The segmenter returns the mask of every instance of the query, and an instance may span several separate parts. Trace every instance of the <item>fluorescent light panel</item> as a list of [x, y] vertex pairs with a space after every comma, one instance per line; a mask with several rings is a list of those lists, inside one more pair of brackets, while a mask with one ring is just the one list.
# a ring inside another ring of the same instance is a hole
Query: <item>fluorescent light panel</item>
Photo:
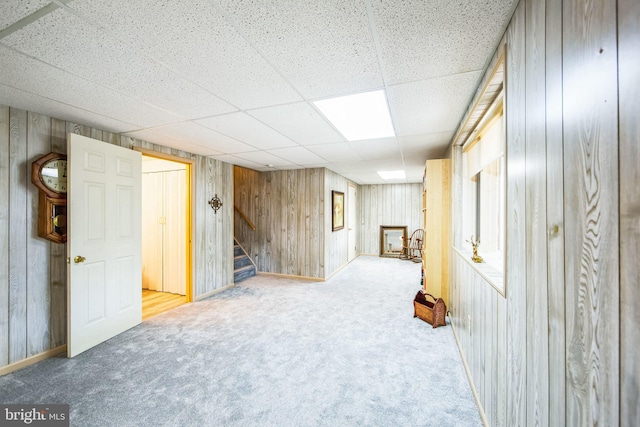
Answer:
[[377, 171], [377, 172], [382, 178], [386, 180], [395, 179], [402, 179], [406, 178], [405, 171], [403, 170], [400, 170], [396, 171]]
[[370, 92], [322, 100], [313, 102], [322, 113], [348, 141], [383, 138], [395, 136], [384, 90]]

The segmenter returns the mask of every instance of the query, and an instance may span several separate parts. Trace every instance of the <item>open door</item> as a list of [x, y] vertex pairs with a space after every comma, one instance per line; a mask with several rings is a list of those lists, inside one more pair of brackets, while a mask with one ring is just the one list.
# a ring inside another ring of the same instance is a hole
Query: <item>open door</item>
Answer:
[[142, 318], [141, 309], [141, 153], [78, 135], [69, 133], [67, 149], [68, 165], [68, 219], [67, 252], [68, 256], [67, 329], [67, 355], [72, 357], [140, 323]]

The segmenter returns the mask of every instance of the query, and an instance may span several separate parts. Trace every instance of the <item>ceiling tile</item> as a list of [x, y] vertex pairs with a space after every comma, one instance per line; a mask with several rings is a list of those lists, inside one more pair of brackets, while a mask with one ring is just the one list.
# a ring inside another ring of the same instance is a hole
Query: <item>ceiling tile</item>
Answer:
[[28, 16], [50, 3], [48, 0], [31, 0], [11, 1], [5, 0], [0, 3], [0, 30], [4, 29], [16, 22]]
[[453, 132], [436, 133], [417, 135], [413, 135], [405, 137], [397, 137], [400, 144], [406, 165], [417, 162], [423, 165], [426, 159], [432, 159], [443, 158], [446, 152], [450, 142], [453, 136]]
[[438, 132], [396, 137], [403, 151], [418, 148], [422, 149], [427, 148], [436, 148], [440, 149], [444, 145], [448, 145], [453, 136], [454, 131], [448, 131], [444, 132]]
[[371, 172], [364, 172], [360, 173], [356, 172], [351, 173], [347, 172], [342, 174], [342, 176], [358, 184], [365, 184], [369, 185], [376, 184], [386, 184], [387, 182], [380, 177], [377, 173]]
[[424, 167], [425, 162], [424, 161], [417, 165], [409, 165], [405, 167], [406, 179], [408, 183], [423, 183]]
[[372, 168], [370, 163], [366, 161], [346, 161], [342, 162], [331, 162], [331, 169], [339, 173], [371, 172]]
[[363, 160], [349, 144], [343, 141], [342, 143], [326, 144], [306, 146], [307, 149], [329, 162], [359, 161]]
[[168, 134], [150, 129], [144, 129], [135, 131], [123, 133], [123, 135], [132, 137], [138, 139], [167, 147], [185, 151], [195, 154], [206, 156], [221, 154], [220, 152], [208, 147], [194, 143], [181, 137], [175, 137]]
[[481, 72], [472, 72], [463, 74], [426, 80], [393, 86], [387, 88], [388, 100], [397, 135], [402, 136], [449, 131], [454, 131], [457, 127], [482, 74]]
[[78, 108], [96, 113], [103, 116], [127, 121], [139, 128], [152, 126], [180, 119], [177, 116], [135, 99], [125, 96], [77, 76], [20, 54], [7, 48], [0, 44], [0, 63], [5, 64], [0, 80], [3, 84], [68, 105], [73, 105]]
[[390, 85], [465, 72], [481, 70], [486, 66], [487, 58], [492, 55], [501, 37], [505, 22], [511, 14], [515, 0], [448, 1], [434, 0], [371, 0], [372, 7], [386, 75], [386, 82]]
[[269, 150], [267, 152], [295, 164], [303, 166], [308, 166], [313, 164], [326, 163], [326, 160], [322, 158], [310, 151], [305, 147], [297, 146], [298, 147], [293, 147]]
[[230, 0], [216, 0], [236, 26], [288, 79], [307, 98], [325, 97], [370, 90], [382, 87], [383, 81], [365, 7], [361, 1], [351, 0], [331, 1], [299, 0], [244, 1]]
[[372, 160], [366, 163], [370, 166], [370, 170], [379, 171], [400, 170], [404, 170], [404, 161], [401, 159], [380, 159], [376, 160]]
[[400, 146], [396, 139], [397, 138], [382, 138], [380, 139], [370, 140], [352, 141], [349, 143], [352, 147], [359, 155], [359, 156], [365, 160], [376, 160], [385, 159], [390, 160], [392, 159], [401, 160], [401, 151]]
[[235, 154], [236, 157], [256, 163], [264, 166], [268, 165], [272, 165], [276, 168], [288, 166], [299, 167], [293, 163], [271, 154], [264, 152], [249, 152], [247, 153], [243, 153]]
[[126, 45], [62, 9], [58, 9], [37, 21], [10, 35], [2, 40], [7, 45], [59, 68], [127, 95], [132, 96], [155, 106], [185, 117], [211, 115], [234, 111], [235, 109], [208, 92], [170, 71], [165, 67], [143, 56]]
[[[435, 0], [201, 0], [159, 2], [155, 0], [57, 0], [52, 3], [43, 0], [5, 1], [0, 1], [0, 103], [170, 147], [259, 170], [290, 169], [325, 166], [359, 183], [384, 183], [375, 170], [405, 170], [408, 182], [420, 182], [426, 158], [442, 158], [474, 92], [514, 7], [515, 0], [481, 0], [469, 2], [445, 2]], [[312, 104], [313, 100], [385, 88], [397, 137], [378, 140], [347, 142]]]
[[136, 128], [135, 125], [110, 118], [85, 110], [40, 96], [13, 88], [0, 83], [0, 99], [3, 104], [16, 108], [35, 112], [71, 122], [86, 125], [110, 132], [118, 133], [128, 131]]
[[82, 14], [106, 27], [127, 42], [138, 47], [148, 54], [240, 109], [254, 108], [300, 100], [300, 96], [269, 64], [225, 19], [208, 0], [181, 1], [160, 3], [154, 0], [116, 0], [108, 2], [93, 0], [75, 3], [71, 6]]
[[253, 162], [233, 155], [213, 155], [212, 158], [228, 163], [235, 165], [241, 166], [252, 169], [261, 171], [272, 170], [265, 165]]
[[295, 142], [291, 140], [243, 112], [239, 112], [203, 119], [195, 120], [195, 122], [201, 125], [225, 135], [232, 135], [237, 139], [258, 149], [270, 149], [297, 146]]
[[151, 129], [154, 131], [173, 138], [191, 142], [215, 151], [220, 154], [231, 154], [239, 152], [253, 151], [257, 150], [251, 146], [241, 142], [203, 126], [193, 122], [182, 122], [158, 127]]
[[322, 144], [340, 142], [345, 140], [315, 109], [305, 102], [300, 102], [292, 104], [282, 105], [248, 111], [247, 113], [296, 142], [301, 145]]

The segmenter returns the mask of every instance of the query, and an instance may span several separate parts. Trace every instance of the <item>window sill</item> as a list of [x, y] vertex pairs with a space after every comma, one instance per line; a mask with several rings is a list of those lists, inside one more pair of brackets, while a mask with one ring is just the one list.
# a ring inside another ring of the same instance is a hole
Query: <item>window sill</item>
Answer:
[[461, 259], [465, 261], [493, 287], [504, 297], [506, 297], [504, 282], [504, 274], [489, 265], [485, 263], [476, 263], [471, 260], [472, 252], [468, 250], [456, 248], [454, 247], [453, 249]]

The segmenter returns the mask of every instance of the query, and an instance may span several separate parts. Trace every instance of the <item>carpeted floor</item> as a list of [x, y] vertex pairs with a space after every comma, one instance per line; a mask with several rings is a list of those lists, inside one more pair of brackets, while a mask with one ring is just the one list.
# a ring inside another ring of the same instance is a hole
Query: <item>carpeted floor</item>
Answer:
[[54, 358], [0, 378], [0, 403], [69, 403], [72, 426], [482, 426], [481, 420], [466, 377], [450, 326], [435, 328], [413, 316], [412, 300], [420, 286], [420, 265], [408, 261], [361, 256], [327, 282], [314, 282], [259, 276], [241, 282], [236, 287], [205, 300], [188, 304], [156, 317], [72, 359]]

